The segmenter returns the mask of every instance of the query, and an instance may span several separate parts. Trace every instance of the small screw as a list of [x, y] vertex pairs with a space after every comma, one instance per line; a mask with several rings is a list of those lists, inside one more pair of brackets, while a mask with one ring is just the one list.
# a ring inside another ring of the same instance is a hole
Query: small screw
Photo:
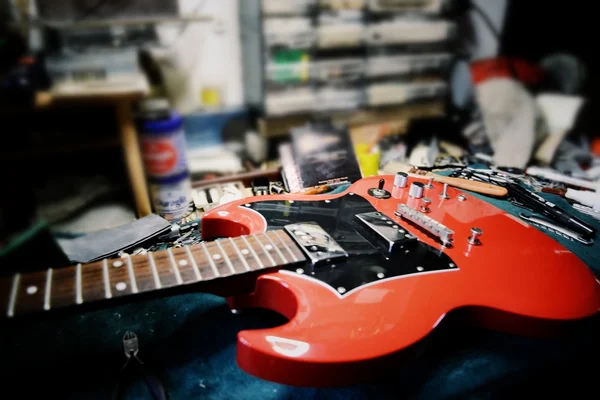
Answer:
[[467, 199], [467, 197], [463, 195], [460, 195], [457, 197], [459, 201], [466, 201]]

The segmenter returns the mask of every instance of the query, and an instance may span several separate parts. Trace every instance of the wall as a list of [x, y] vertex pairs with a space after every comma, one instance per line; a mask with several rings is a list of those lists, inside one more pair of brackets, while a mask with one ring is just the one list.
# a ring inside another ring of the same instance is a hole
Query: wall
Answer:
[[196, 107], [200, 106], [201, 90], [206, 87], [217, 87], [222, 89], [222, 99], [226, 107], [235, 107], [243, 105], [243, 93], [238, 14], [238, 0], [179, 0], [181, 15], [204, 15], [212, 17], [214, 21], [208, 22], [190, 23], [180, 35], [182, 29], [181, 25], [162, 26], [157, 29], [162, 42], [169, 45], [170, 50], [176, 53], [177, 63], [187, 75], [187, 81], [184, 87], [188, 90], [187, 103], [195, 103]]
[[[474, 28], [474, 42], [471, 47], [472, 60], [478, 60], [493, 57], [498, 55], [499, 43], [481, 17], [477, 12], [471, 10], [469, 18]], [[500, 32], [502, 33], [508, 0], [472, 0], [489, 16], [495, 27]]]

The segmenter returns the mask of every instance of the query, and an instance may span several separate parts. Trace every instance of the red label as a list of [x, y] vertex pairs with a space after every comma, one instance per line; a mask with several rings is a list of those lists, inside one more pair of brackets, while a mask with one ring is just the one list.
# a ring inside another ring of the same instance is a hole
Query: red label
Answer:
[[177, 160], [177, 153], [175, 148], [169, 140], [148, 140], [143, 142], [143, 156], [148, 175], [163, 175], [170, 172], [176, 166]]

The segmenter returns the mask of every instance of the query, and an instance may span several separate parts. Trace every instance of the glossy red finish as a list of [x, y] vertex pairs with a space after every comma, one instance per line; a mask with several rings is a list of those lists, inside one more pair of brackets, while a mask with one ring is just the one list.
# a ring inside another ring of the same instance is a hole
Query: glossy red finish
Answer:
[[[292, 385], [323, 386], [353, 383], [379, 375], [377, 360], [411, 346], [427, 336], [450, 311], [471, 306], [478, 311], [472, 315], [481, 323], [489, 327], [526, 334], [539, 333], [556, 322], [576, 320], [596, 314], [600, 308], [600, 284], [582, 261], [550, 237], [501, 210], [466, 193], [467, 201], [461, 202], [457, 198], [461, 191], [449, 187], [450, 200], [440, 200], [441, 184], [436, 184], [424, 194], [433, 200], [430, 216], [455, 231], [454, 247], [444, 250], [458, 266], [458, 271], [405, 276], [382, 280], [373, 285], [364, 286], [341, 298], [330, 289], [312, 278], [283, 271], [265, 274], [258, 278], [255, 293], [229, 299], [231, 308], [266, 307], [284, 315], [290, 320], [286, 324], [270, 329], [243, 331], [238, 334], [238, 363], [243, 370], [262, 378]], [[258, 197], [224, 205], [211, 211], [203, 218], [203, 233], [212, 236], [228, 236], [248, 232], [254, 233], [266, 229], [266, 222], [260, 214], [239, 205], [266, 199]], [[408, 195], [408, 187], [393, 194], [397, 197], [379, 201], [366, 193], [369, 188], [376, 187], [381, 176], [355, 182], [345, 193], [331, 196], [271, 196], [267, 199], [323, 200], [354, 192], [369, 200], [376, 209], [392, 218], [399, 202], [414, 205]], [[483, 229], [480, 246], [471, 246], [467, 242], [471, 226]], [[435, 241], [403, 222], [419, 239], [437, 248], [442, 248]], [[384, 176], [386, 189], [392, 192], [393, 176]]]

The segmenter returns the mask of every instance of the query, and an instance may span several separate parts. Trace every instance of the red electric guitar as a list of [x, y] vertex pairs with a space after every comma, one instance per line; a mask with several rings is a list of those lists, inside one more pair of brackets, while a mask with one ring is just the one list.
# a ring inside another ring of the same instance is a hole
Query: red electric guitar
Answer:
[[237, 346], [237, 362], [242, 369], [261, 378], [292, 385], [325, 386], [356, 383], [380, 376], [383, 363], [409, 352], [425, 339], [449, 312], [458, 312], [484, 327], [521, 334], [548, 335], [573, 322], [595, 315], [600, 307], [600, 285], [591, 272], [576, 256], [548, 236], [492, 205], [450, 187], [445, 197], [438, 182], [429, 188], [419, 185], [430, 202], [409, 194], [413, 177], [405, 188], [392, 188], [393, 176], [385, 176], [382, 189], [378, 188], [380, 177], [363, 179], [341, 194], [321, 196], [297, 196], [287, 195], [252, 198], [230, 203], [207, 212], [201, 223], [204, 238], [213, 240], [194, 246], [10, 277], [0, 280], [0, 303], [9, 318], [37, 312], [118, 299], [139, 293], [156, 293], [167, 295], [178, 290], [201, 290], [228, 296], [233, 311], [249, 307], [263, 307], [282, 313], [290, 322], [274, 328], [239, 332]]

